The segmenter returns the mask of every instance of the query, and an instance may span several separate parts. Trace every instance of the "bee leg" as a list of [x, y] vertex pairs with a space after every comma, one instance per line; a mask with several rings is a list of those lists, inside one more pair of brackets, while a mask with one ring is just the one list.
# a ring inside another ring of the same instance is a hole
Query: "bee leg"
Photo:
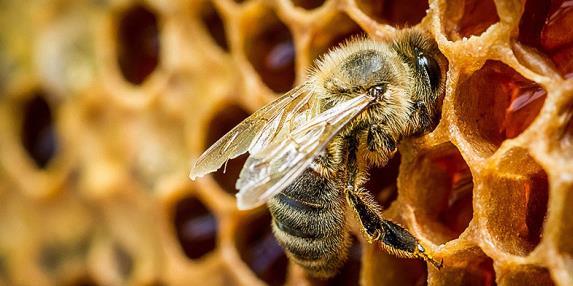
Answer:
[[421, 245], [415, 237], [404, 228], [388, 220], [383, 219], [378, 215], [379, 211], [379, 207], [369, 193], [360, 190], [356, 191], [348, 190], [346, 194], [348, 202], [354, 211], [362, 227], [363, 232], [370, 243], [377, 241], [381, 242], [382, 247], [391, 253], [400, 257], [413, 258], [421, 258], [435, 266], [436, 268], [441, 269], [443, 261], [439, 262], [432, 258], [432, 256], [426, 252], [425, 248]]
[[379, 124], [374, 124], [369, 127], [367, 137], [367, 144], [369, 151], [386, 150], [393, 152], [396, 148], [396, 141], [389, 135], [384, 131], [385, 129], [383, 125]]

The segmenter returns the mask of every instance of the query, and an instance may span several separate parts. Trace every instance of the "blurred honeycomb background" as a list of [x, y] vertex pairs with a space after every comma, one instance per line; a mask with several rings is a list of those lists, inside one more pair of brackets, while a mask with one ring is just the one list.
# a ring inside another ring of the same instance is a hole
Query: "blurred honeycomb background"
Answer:
[[[573, 285], [573, 210], [573, 144], [573, 68], [573, 1], [569, 0], [383, 0], [165, 0], [0, 0], [0, 285], [372, 285]], [[432, 33], [449, 62], [447, 92], [440, 124], [431, 134], [401, 144], [398, 155], [387, 167], [373, 170], [368, 186], [385, 208], [384, 215], [406, 226], [445, 263], [440, 271], [417, 260], [398, 259], [365, 242], [356, 228], [350, 258], [338, 276], [326, 281], [312, 280], [288, 261], [271, 234], [268, 213], [265, 207], [246, 212], [235, 210], [234, 183], [245, 157], [230, 161], [226, 173], [219, 172], [193, 183], [186, 177], [192, 162], [205, 148], [256, 109], [304, 80], [307, 69], [318, 56], [353, 35], [366, 34], [380, 40], [390, 37], [396, 28], [419, 25]]]

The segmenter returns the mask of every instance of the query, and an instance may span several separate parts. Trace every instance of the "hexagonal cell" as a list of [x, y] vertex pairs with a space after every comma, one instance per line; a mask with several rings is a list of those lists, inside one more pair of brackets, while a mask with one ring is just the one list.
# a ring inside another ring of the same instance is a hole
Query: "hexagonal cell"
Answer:
[[548, 270], [545, 268], [534, 266], [524, 265], [516, 267], [515, 265], [511, 265], [506, 268], [502, 268], [498, 271], [500, 272], [498, 284], [501, 286], [508, 285], [531, 285], [548, 286], [555, 285]]
[[445, 18], [447, 22], [445, 23], [447, 36], [452, 40], [458, 40], [465, 37], [476, 36], [480, 35], [492, 25], [499, 21], [499, 17], [493, 0], [456, 0], [452, 1], [447, 1], [446, 14]]
[[483, 156], [488, 156], [496, 150], [506, 138], [515, 138], [526, 129], [536, 117], [544, 103], [546, 96], [546, 91], [540, 86], [534, 82], [526, 79], [508, 66], [500, 62], [494, 61], [487, 61], [483, 67], [461, 83], [458, 87], [454, 110], [460, 121], [459, 127], [468, 140], [472, 142]]
[[[473, 177], [467, 164], [456, 147], [451, 142], [439, 146], [417, 158], [416, 162], [410, 166], [411, 170], [406, 170], [404, 175], [407, 179], [405, 187], [410, 190], [415, 190], [414, 193], [403, 193], [408, 199], [414, 201], [416, 205], [420, 205], [419, 211], [427, 218], [438, 224], [438, 234], [431, 237], [438, 242], [442, 243], [457, 238], [467, 227], [473, 216]], [[427, 225], [432, 228], [432, 223]]]
[[518, 41], [530, 46], [536, 48], [550, 57], [564, 77], [569, 78], [573, 75], [573, 33], [569, 28], [573, 23], [573, 9], [571, 9], [571, 1], [565, 0], [552, 1], [534, 0], [526, 1], [524, 13], [520, 21]]
[[218, 225], [216, 217], [196, 198], [192, 197], [187, 197], [182, 199], [175, 205], [173, 217], [173, 222], [178, 240], [183, 251], [187, 257], [194, 260], [202, 258], [215, 249], [217, 240]]
[[288, 261], [286, 255], [272, 233], [270, 212], [269, 214], [266, 210], [264, 214], [260, 214], [246, 222], [237, 229], [237, 248], [242, 259], [254, 273], [257, 277], [269, 285], [284, 285], [286, 278]]
[[469, 248], [453, 255], [444, 258], [444, 267], [438, 271], [431, 271], [428, 281], [428, 285], [496, 285], [496, 274], [493, 265], [493, 260], [485, 255], [479, 248]]
[[205, 28], [208, 32], [216, 44], [225, 51], [229, 51], [228, 43], [227, 41], [224, 23], [216, 9], [211, 1], [204, 1], [200, 13], [201, 20]]
[[569, 0], [561, 0], [557, 1], [552, 1], [549, 11], [548, 16], [545, 21], [545, 25], [541, 31], [540, 41], [544, 51], [550, 55], [557, 67], [566, 78], [569, 78], [573, 76], [573, 33], [570, 28], [573, 23], [573, 13], [572, 2]]
[[[220, 138], [242, 121], [249, 116], [249, 113], [241, 107], [237, 105], [231, 105], [222, 108], [211, 121], [209, 125], [206, 140], [205, 148], [208, 148]], [[228, 193], [232, 194], [236, 193], [235, 183], [239, 176], [241, 170], [248, 156], [247, 154], [244, 154], [228, 161], [224, 167], [213, 173], [213, 177], [218, 184]]]
[[310, 45], [310, 56], [313, 61], [325, 53], [350, 39], [357, 36], [366, 35], [366, 33], [349, 17], [345, 14], [336, 14], [329, 23], [325, 24], [323, 28], [314, 34]]
[[288, 27], [281, 22], [274, 12], [268, 11], [263, 14], [257, 19], [250, 19], [254, 24], [249, 23], [249, 32], [246, 36], [244, 49], [248, 59], [264, 83], [273, 91], [279, 93], [283, 93], [291, 89], [294, 83], [295, 77], [295, 59], [296, 53], [291, 33]]
[[520, 20], [518, 40], [522, 43], [537, 48], [541, 48], [540, 38], [542, 30], [546, 21], [552, 1], [538, 0], [529, 0], [525, 2], [523, 15]]
[[512, 254], [519, 255], [526, 255], [534, 249], [541, 240], [542, 230], [546, 214], [549, 192], [547, 173], [533, 160], [525, 149], [515, 148], [510, 150], [497, 160], [493, 166], [485, 172], [483, 181], [484, 185], [479, 191], [477, 198], [481, 204], [489, 207], [484, 209], [486, 226], [493, 240], [498, 247]]
[[317, 8], [321, 6], [325, 1], [326, 0], [291, 0], [294, 5], [298, 7], [301, 7], [308, 10]]
[[395, 156], [383, 167], [375, 167], [369, 170], [370, 178], [365, 185], [366, 190], [372, 193], [373, 195], [380, 204], [383, 210], [389, 208], [392, 202], [394, 202], [397, 197], [397, 181], [401, 159], [401, 155], [398, 151]]
[[140, 84], [155, 70], [159, 63], [159, 51], [160, 47], [158, 19], [153, 11], [144, 6], [136, 5], [121, 13], [118, 25], [117, 38], [117, 60], [121, 71], [125, 79], [131, 83], [136, 84]]
[[23, 110], [23, 115], [21, 131], [21, 144], [39, 168], [45, 168], [57, 152], [58, 146], [57, 134], [55, 128], [51, 109], [46, 99], [46, 95], [39, 90], [31, 99], [24, 103]]
[[426, 14], [426, 10], [429, 8], [428, 1], [422, 0], [418, 0], [408, 1], [408, 5], [402, 5], [401, 1], [391, 0], [357, 0], [357, 4], [362, 11], [370, 17], [381, 23], [387, 23], [391, 25], [400, 27], [409, 26], [413, 26], [419, 23]]

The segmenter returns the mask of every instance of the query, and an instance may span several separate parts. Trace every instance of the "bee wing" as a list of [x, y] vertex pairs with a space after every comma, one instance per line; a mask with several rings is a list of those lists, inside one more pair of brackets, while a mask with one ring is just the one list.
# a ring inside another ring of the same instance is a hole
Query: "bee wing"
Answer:
[[282, 133], [266, 147], [248, 158], [240, 174], [236, 186], [239, 191], [237, 195], [238, 209], [248, 209], [256, 207], [264, 203], [271, 197], [284, 189], [305, 170], [324, 149], [333, 137], [337, 134], [353, 119], [368, 106], [372, 99], [366, 95], [362, 95], [339, 104], [312, 118], [304, 124], [296, 128], [291, 132]]
[[189, 175], [192, 180], [196, 178], [217, 170], [227, 161], [240, 155], [248, 151], [255, 151], [259, 150], [270, 142], [280, 130], [281, 122], [287, 120], [291, 117], [303, 111], [311, 97], [311, 92], [307, 91], [307, 85], [303, 84], [265, 106], [244, 120], [235, 127], [216, 142], [202, 154], [194, 164]]

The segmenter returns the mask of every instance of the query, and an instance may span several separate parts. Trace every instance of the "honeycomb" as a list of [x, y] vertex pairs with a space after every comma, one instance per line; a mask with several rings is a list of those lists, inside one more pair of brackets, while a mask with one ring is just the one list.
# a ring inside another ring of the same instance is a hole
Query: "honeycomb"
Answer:
[[[573, 212], [566, 207], [573, 202], [573, 24], [572, 0], [429, 0], [325, 0], [210, 0], [136, 0], [1, 0], [0, 5], [0, 255], [0, 285], [511, 285], [573, 285]], [[397, 28], [417, 25], [430, 31], [449, 62], [446, 94], [440, 123], [431, 134], [401, 143], [398, 155], [386, 167], [373, 170], [367, 186], [385, 208], [384, 216], [407, 227], [445, 264], [441, 271], [418, 260], [399, 259], [366, 242], [354, 225], [354, 241], [347, 264], [331, 280], [313, 280], [288, 261], [272, 235], [265, 206], [251, 211], [237, 211], [234, 198], [234, 184], [245, 157], [231, 161], [225, 169], [193, 183], [187, 177], [192, 161], [209, 145], [252, 112], [303, 81], [315, 58], [355, 34], [367, 34], [378, 40], [390, 38]]]

